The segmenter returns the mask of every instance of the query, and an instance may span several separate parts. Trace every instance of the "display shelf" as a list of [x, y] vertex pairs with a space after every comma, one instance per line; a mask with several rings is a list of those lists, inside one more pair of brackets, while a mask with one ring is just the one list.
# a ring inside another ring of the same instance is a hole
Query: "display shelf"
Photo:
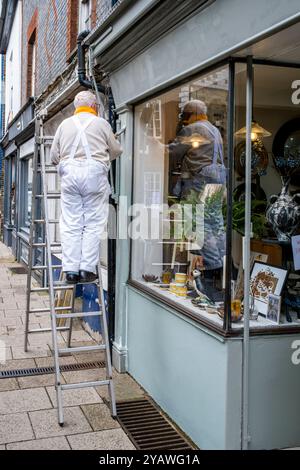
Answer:
[[[192, 304], [190, 298], [182, 298], [170, 292], [166, 289], [164, 289], [153, 283], [145, 282], [144, 280], [138, 282], [159, 295], [165, 300], [176, 301], [176, 303], [188, 311], [206, 320], [219, 327], [223, 328], [223, 319], [216, 314], [211, 314], [207, 313], [205, 309], [201, 309], [197, 307]], [[261, 329], [272, 329], [280, 327], [284, 331], [285, 328], [290, 328], [291, 326], [300, 327], [300, 320], [297, 320], [296, 313], [295, 315], [292, 322], [287, 322], [283, 316], [281, 316], [282, 323], [278, 324], [272, 322], [264, 317], [259, 315], [257, 320], [250, 320], [250, 330]], [[232, 324], [232, 329], [237, 330], [243, 328], [243, 320]]]

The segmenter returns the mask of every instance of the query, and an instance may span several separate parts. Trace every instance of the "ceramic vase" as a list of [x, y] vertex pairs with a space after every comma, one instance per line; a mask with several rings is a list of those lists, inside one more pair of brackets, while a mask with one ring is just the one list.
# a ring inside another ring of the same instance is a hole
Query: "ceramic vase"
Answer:
[[283, 187], [280, 193], [278, 196], [274, 195], [270, 197], [270, 203], [266, 212], [266, 218], [276, 235], [278, 240], [284, 242], [288, 242], [300, 224], [300, 194], [298, 194], [291, 196], [289, 189], [290, 178], [286, 179], [282, 178]]

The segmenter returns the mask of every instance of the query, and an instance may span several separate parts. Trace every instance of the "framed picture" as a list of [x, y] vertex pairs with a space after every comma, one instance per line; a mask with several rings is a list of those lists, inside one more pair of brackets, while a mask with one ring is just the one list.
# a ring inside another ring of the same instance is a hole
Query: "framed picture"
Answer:
[[[244, 276], [243, 263], [241, 262], [239, 266], [239, 268], [236, 283], [235, 285], [234, 298], [242, 300], [244, 296]], [[253, 265], [255, 261], [260, 262], [267, 263], [268, 259], [268, 255], [267, 254], [251, 251], [250, 256], [250, 267], [252, 268]]]
[[272, 294], [278, 296], [280, 296], [285, 283], [288, 271], [279, 267], [259, 262], [255, 262], [252, 269], [250, 280], [250, 294], [254, 299], [254, 304], [260, 314], [267, 316], [269, 295]]
[[281, 302], [281, 296], [276, 295], [272, 294], [269, 294], [268, 299], [268, 305], [266, 318], [269, 320], [278, 324], [280, 323]]

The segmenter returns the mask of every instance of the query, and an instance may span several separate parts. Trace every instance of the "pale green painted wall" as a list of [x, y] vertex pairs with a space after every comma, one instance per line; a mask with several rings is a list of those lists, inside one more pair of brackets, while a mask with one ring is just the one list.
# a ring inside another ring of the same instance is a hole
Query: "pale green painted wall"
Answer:
[[[128, 371], [147, 391], [154, 399], [193, 440], [201, 449], [211, 449], [240, 448], [241, 372], [241, 341], [228, 341], [224, 343], [222, 339], [202, 330], [193, 322], [170, 311], [128, 287]], [[229, 372], [229, 368], [233, 369], [234, 373]]]

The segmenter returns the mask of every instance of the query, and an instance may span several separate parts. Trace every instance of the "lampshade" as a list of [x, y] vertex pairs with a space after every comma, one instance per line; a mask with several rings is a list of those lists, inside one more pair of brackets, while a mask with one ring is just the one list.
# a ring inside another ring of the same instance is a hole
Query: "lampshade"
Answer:
[[201, 146], [202, 145], [211, 143], [211, 141], [197, 133], [195, 133], [190, 136], [188, 136], [180, 137], [180, 141], [185, 144], [192, 145], [193, 148], [197, 148]]
[[[261, 126], [255, 121], [252, 122], [251, 131], [251, 140], [257, 140], [258, 138], [262, 138], [271, 136], [272, 134]], [[234, 136], [239, 137], [245, 138], [246, 136], [246, 126], [236, 132]]]

